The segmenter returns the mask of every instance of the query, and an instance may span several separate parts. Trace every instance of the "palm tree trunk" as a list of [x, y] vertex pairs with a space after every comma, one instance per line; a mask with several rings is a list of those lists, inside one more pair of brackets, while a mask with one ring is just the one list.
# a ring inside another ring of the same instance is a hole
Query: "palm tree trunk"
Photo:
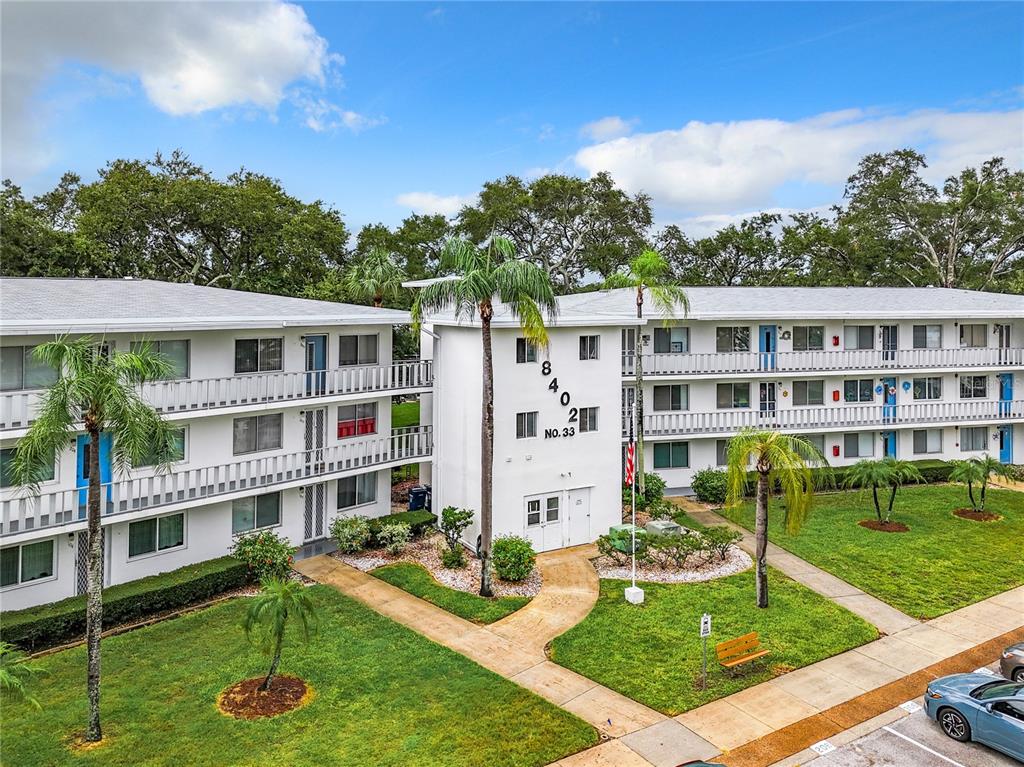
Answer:
[[[635, 468], [638, 494], [641, 498], [645, 498], [644, 449], [643, 404], [642, 326], [637, 326], [636, 330], [635, 353], [634, 365], [635, 369], [635, 409], [637, 422], [636, 437], [636, 464]], [[637, 318], [643, 318], [643, 285], [637, 289]]]
[[493, 401], [494, 397], [491, 328], [492, 307], [489, 300], [481, 303], [480, 307], [483, 362], [481, 454], [481, 542], [480, 547], [481, 575], [480, 596], [492, 597], [490, 565], [490, 554], [492, 534], [493, 468], [494, 424]]
[[277, 638], [275, 646], [275, 650], [271, 666], [265, 679], [257, 690], [266, 692], [270, 689], [273, 677], [276, 675], [281, 658], [283, 639], [283, 632]]
[[87, 417], [87, 428], [89, 436], [89, 477], [87, 503], [87, 595], [86, 616], [87, 682], [89, 717], [85, 741], [96, 742], [102, 739], [100, 716], [100, 680], [101, 676], [100, 643], [102, 628], [102, 600], [103, 562], [101, 520], [101, 497], [102, 491], [100, 461], [100, 431], [93, 420]]
[[980, 511], [984, 512], [986, 503], [987, 478], [982, 481], [981, 485], [980, 500]]
[[891, 487], [890, 494], [886, 516], [885, 522], [887, 523], [890, 521], [894, 504], [894, 501], [897, 493], [898, 485], [893, 484]]
[[877, 485], [872, 483], [872, 492], [874, 505], [876, 513], [876, 519], [881, 523], [882, 519], [877, 491]]
[[972, 509], [977, 510], [978, 506], [977, 505], [973, 491], [973, 483], [969, 482], [968, 481], [967, 485], [969, 497], [971, 503]]
[[768, 583], [766, 557], [768, 538], [768, 503], [769, 489], [768, 474], [764, 472], [759, 472], [756, 495], [755, 542], [756, 576], [756, 596], [758, 608], [768, 608]]

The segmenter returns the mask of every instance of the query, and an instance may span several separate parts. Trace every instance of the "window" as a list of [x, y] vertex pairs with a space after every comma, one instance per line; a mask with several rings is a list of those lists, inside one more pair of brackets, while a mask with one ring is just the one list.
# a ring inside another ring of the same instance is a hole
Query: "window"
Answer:
[[235, 343], [235, 374], [269, 371], [278, 371], [283, 369], [283, 338], [262, 338], [260, 339], [238, 339]]
[[975, 398], [985, 398], [987, 395], [987, 377], [983, 375], [969, 375], [960, 377], [960, 395], [962, 399]]
[[675, 385], [662, 385], [653, 387], [654, 399], [654, 411], [668, 411], [689, 410], [689, 405], [688, 400], [689, 388], [687, 384], [679, 384]]
[[55, 576], [54, 555], [54, 540], [50, 539], [11, 547], [0, 550], [0, 588], [50, 577]]
[[716, 330], [716, 348], [718, 352], [746, 352], [750, 350], [750, 331], [749, 327], [718, 327]]
[[988, 428], [983, 426], [981, 427], [968, 427], [960, 429], [960, 446], [962, 451], [979, 451], [986, 450], [988, 446]]
[[599, 359], [599, 346], [600, 336], [596, 335], [587, 335], [579, 337], [579, 346], [580, 360], [595, 360]]
[[525, 338], [516, 338], [516, 363], [532, 363], [537, 361], [537, 345], [533, 342]]
[[374, 333], [364, 335], [339, 335], [339, 366], [364, 365], [378, 364], [378, 336]]
[[[12, 487], [14, 484], [12, 477], [12, 464], [15, 453], [14, 447], [0, 449], [0, 488]], [[55, 461], [51, 461], [36, 477], [36, 481], [43, 482], [53, 480], [55, 475]]]
[[960, 324], [960, 348], [982, 348], [987, 346], [987, 324]]
[[350, 508], [375, 502], [377, 495], [377, 472], [371, 472], [343, 478], [338, 480], [337, 497], [338, 509]]
[[588, 432], [596, 432], [598, 429], [598, 407], [583, 407], [579, 409], [579, 430], [581, 433]]
[[274, 414], [234, 418], [233, 423], [233, 451], [235, 455], [274, 449], [278, 449], [282, 446], [283, 414]]
[[376, 433], [377, 403], [373, 402], [338, 406], [337, 438], [341, 439], [356, 436]]
[[184, 513], [177, 513], [172, 515], [129, 523], [129, 549], [128, 554], [129, 558], [183, 546], [184, 542]]
[[668, 328], [660, 327], [654, 328], [654, 353], [658, 354], [663, 353], [689, 353], [689, 327], [672, 327]]
[[[172, 436], [172, 453], [169, 459], [169, 463], [179, 462], [185, 460], [185, 428], [176, 429]], [[151, 453], [134, 466], [139, 467], [153, 466], [157, 465], [157, 459], [155, 453]]]
[[913, 349], [937, 349], [942, 347], [942, 325], [913, 325]]
[[717, 384], [717, 407], [720, 409], [731, 408], [745, 408], [750, 406], [750, 386], [748, 381], [741, 383], [721, 383]]
[[824, 326], [794, 326], [792, 331], [793, 345], [793, 351], [824, 350]]
[[914, 400], [936, 400], [941, 399], [942, 379], [939, 377], [929, 377], [925, 378], [914, 378], [912, 387], [913, 393]]
[[799, 436], [813, 446], [820, 454], [824, 455], [825, 447], [825, 436], [822, 434], [804, 434]]
[[537, 427], [538, 411], [517, 413], [516, 420], [516, 439], [532, 438], [537, 436]]
[[549, 496], [542, 499], [528, 499], [526, 503], [527, 521], [527, 527], [537, 526], [546, 523], [556, 523], [559, 521], [560, 507], [560, 496]]
[[541, 502], [539, 499], [527, 500], [527, 526], [532, 526], [539, 525], [541, 521]]
[[844, 329], [844, 348], [848, 350], [861, 350], [874, 348], [874, 326], [870, 325], [864, 325], [862, 326], [846, 326]]
[[232, 533], [237, 534], [280, 524], [280, 492], [233, 500], [232, 505]]
[[55, 382], [58, 378], [57, 371], [52, 367], [36, 359], [33, 353], [35, 346], [10, 346], [0, 348], [0, 390], [4, 391], [45, 388]]
[[190, 342], [186, 340], [160, 340], [158, 341], [133, 341], [130, 345], [130, 351], [136, 352], [142, 349], [146, 344], [153, 351], [163, 356], [172, 367], [172, 371], [162, 380], [169, 380], [187, 378], [189, 373]]
[[689, 447], [688, 442], [660, 442], [654, 444], [654, 469], [689, 468]]
[[716, 442], [716, 465], [720, 466], [724, 466], [728, 464], [728, 452], [729, 440], [725, 439], [718, 439]]
[[545, 518], [546, 522], [557, 522], [559, 518], [559, 510], [560, 498], [557, 496], [550, 496], [545, 499]]
[[844, 455], [847, 457], [871, 457], [874, 453], [875, 434], [871, 432], [859, 432], [857, 433], [848, 433], [844, 434]]
[[915, 454], [938, 453], [942, 451], [942, 429], [913, 430], [913, 451]]
[[874, 398], [874, 385], [872, 379], [852, 379], [844, 381], [844, 396], [845, 402], [872, 402]]
[[799, 380], [793, 382], [793, 406], [818, 405], [824, 404], [824, 380]]

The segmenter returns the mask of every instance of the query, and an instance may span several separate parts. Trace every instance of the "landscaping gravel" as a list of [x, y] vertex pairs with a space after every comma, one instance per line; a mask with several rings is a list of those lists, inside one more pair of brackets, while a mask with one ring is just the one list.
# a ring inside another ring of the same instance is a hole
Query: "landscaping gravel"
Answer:
[[[680, 569], [663, 568], [656, 565], [638, 565], [636, 571], [637, 580], [658, 583], [678, 583], [707, 581], [739, 573], [751, 567], [753, 563], [751, 557], [735, 545], [728, 550], [725, 560], [695, 563], [692, 568]], [[592, 560], [600, 578], [626, 580], [630, 580], [633, 575], [629, 564], [621, 565], [607, 557], [598, 557]]]

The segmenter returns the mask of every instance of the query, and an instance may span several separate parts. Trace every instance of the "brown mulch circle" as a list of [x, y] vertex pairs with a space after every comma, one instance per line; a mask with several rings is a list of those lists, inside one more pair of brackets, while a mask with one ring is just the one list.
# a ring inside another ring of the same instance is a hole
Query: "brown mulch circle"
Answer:
[[253, 719], [280, 715], [304, 705], [312, 695], [312, 691], [301, 678], [290, 676], [280, 675], [274, 677], [270, 689], [264, 692], [257, 690], [265, 677], [261, 676], [243, 680], [224, 690], [218, 697], [217, 705], [222, 713], [240, 719]]
[[857, 524], [862, 527], [872, 530], [882, 532], [898, 533], [907, 532], [911, 529], [908, 526], [900, 522], [895, 522], [891, 521], [887, 523], [876, 520], [860, 520]]
[[954, 510], [953, 514], [958, 517], [964, 519], [983, 522], [990, 522], [1000, 520], [1002, 517], [998, 514], [990, 512], [982, 512], [967, 508], [962, 508]]

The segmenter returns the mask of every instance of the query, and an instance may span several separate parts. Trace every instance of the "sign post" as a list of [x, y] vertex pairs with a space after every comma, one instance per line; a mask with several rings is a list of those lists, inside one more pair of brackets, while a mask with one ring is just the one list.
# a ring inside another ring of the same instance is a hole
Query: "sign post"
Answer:
[[707, 689], [707, 642], [711, 632], [711, 617], [709, 613], [704, 613], [701, 618], [700, 629], [700, 636], [702, 640], [703, 650], [702, 675], [702, 689]]
[[636, 409], [635, 403], [630, 406], [630, 427], [627, 460], [627, 468], [631, 489], [631, 551], [632, 571], [631, 586], [626, 588], [624, 594], [627, 601], [632, 604], [642, 604], [644, 600], [644, 590], [636, 586], [636, 483], [636, 463], [635, 456], [636, 444], [634, 440], [634, 430], [636, 418]]

